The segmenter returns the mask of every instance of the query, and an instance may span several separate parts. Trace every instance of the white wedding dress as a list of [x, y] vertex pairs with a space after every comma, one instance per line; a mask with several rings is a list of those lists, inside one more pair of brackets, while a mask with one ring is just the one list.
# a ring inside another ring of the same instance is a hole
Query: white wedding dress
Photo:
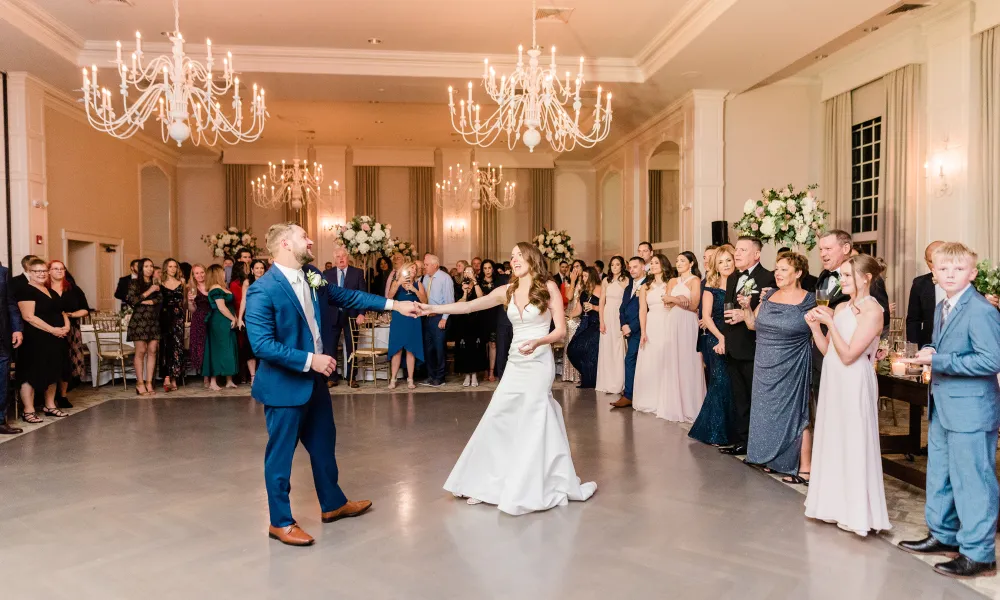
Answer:
[[539, 346], [531, 355], [524, 356], [517, 349], [522, 343], [548, 335], [551, 321], [549, 312], [542, 313], [530, 303], [521, 314], [512, 301], [506, 313], [513, 326], [513, 339], [505, 371], [487, 409], [443, 487], [454, 494], [494, 505], [507, 514], [519, 515], [565, 505], [570, 501], [586, 501], [597, 490], [596, 482], [581, 483], [574, 468], [561, 407], [552, 396], [551, 389], [556, 374], [551, 346]]

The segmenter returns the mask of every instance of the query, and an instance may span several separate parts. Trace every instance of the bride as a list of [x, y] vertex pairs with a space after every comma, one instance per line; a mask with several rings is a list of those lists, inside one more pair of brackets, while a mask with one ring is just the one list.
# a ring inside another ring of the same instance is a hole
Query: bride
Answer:
[[[436, 305], [420, 304], [421, 312], [439, 314], [464, 314], [503, 305], [513, 326], [513, 339], [506, 369], [486, 411], [443, 487], [457, 497], [466, 497], [469, 504], [489, 503], [510, 515], [519, 515], [567, 504], [569, 500], [586, 501], [596, 490], [596, 482], [581, 483], [574, 469], [561, 408], [550, 393], [555, 373], [551, 344], [564, 338], [566, 325], [561, 295], [555, 283], [550, 280], [539, 251], [531, 244], [522, 241], [513, 248], [510, 261], [515, 278], [511, 284], [498, 287], [490, 294], [470, 302]], [[554, 321], [555, 329], [550, 332], [550, 324]]]

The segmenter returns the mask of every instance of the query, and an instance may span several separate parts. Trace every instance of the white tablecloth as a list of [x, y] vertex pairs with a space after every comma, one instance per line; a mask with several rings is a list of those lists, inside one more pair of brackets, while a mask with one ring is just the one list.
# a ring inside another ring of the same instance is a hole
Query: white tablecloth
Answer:
[[[374, 329], [376, 347], [388, 348], [389, 342], [389, 326], [379, 326]], [[368, 362], [369, 368], [365, 370], [363, 360], [356, 361], [357, 373], [357, 379], [364, 381], [371, 381], [373, 378], [373, 374], [370, 368], [370, 362]], [[339, 365], [339, 369], [342, 375], [345, 373], [345, 369], [348, 362], [348, 356], [346, 344], [341, 343], [342, 351], [342, 360]], [[388, 374], [384, 372], [378, 372], [378, 379], [388, 379]], [[349, 331], [345, 331], [344, 335], [350, 335]]]
[[[82, 341], [89, 348], [90, 368], [90, 377], [93, 387], [106, 384], [112, 380], [112, 370], [107, 370], [98, 378], [99, 362], [97, 343], [96, 337], [93, 329], [93, 325], [89, 324], [80, 324]], [[126, 375], [130, 376], [134, 379], [135, 377], [132, 358], [128, 356], [125, 361]], [[127, 341], [127, 331], [122, 331], [121, 336], [122, 341], [128, 348], [135, 347], [132, 343]], [[189, 347], [190, 328], [190, 324], [186, 324], [185, 329], [185, 347]]]

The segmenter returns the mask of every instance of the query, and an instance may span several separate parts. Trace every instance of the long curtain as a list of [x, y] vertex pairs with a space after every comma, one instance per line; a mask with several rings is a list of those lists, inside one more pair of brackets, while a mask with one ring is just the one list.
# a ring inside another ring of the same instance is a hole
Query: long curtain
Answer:
[[484, 202], [476, 213], [475, 219], [477, 236], [479, 243], [478, 256], [495, 260], [501, 258], [499, 251], [499, 213], [496, 208]]
[[985, 208], [985, 221], [983, 229], [985, 236], [987, 256], [994, 260], [1000, 259], [1000, 42], [999, 27], [986, 30], [978, 35], [976, 41], [979, 63], [979, 67], [976, 76], [978, 103], [978, 138], [975, 145], [975, 164], [977, 183]]
[[[249, 165], [241, 164], [224, 164], [225, 174], [226, 227], [236, 227], [240, 229], [246, 229], [248, 222], [248, 209], [247, 205], [248, 185], [250, 174]], [[258, 232], [259, 235], [267, 232]]]
[[659, 170], [649, 170], [648, 175], [649, 217], [649, 239], [654, 243], [663, 241], [662, 223], [663, 199], [663, 171]]
[[832, 228], [840, 228], [850, 231], [851, 183], [851, 147], [852, 111], [851, 92], [845, 92], [824, 102], [824, 117], [822, 179], [822, 186], [819, 191], [820, 197], [824, 199], [825, 207], [830, 213], [829, 222]]
[[553, 219], [554, 169], [530, 169], [531, 226], [531, 236], [536, 235], [544, 229], [554, 227]]
[[379, 189], [378, 185], [379, 175], [379, 167], [375, 166], [355, 166], [355, 213], [360, 216], [365, 215], [370, 216], [373, 220], [378, 220], [378, 199]]
[[413, 236], [412, 242], [420, 253], [435, 252], [433, 237], [434, 204], [433, 197], [434, 192], [433, 167], [409, 167], [409, 200], [411, 208], [411, 229]]
[[908, 297], [908, 289], [916, 271], [915, 231], [916, 227], [917, 198], [919, 189], [920, 163], [921, 66], [912, 64], [887, 74], [884, 79], [885, 84], [886, 102], [883, 132], [883, 166], [881, 173], [879, 200], [878, 252], [890, 267], [885, 278], [890, 301], [901, 303]]

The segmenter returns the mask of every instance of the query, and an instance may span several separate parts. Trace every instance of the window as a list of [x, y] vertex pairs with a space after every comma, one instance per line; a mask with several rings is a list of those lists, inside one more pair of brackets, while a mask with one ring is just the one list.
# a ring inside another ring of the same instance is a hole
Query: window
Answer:
[[873, 242], [863, 242], [855, 243], [853, 247], [861, 254], [867, 254], [871, 256], [876, 256], [875, 252], [876, 248], [876, 242], [872, 241]]
[[851, 232], [858, 246], [863, 246], [874, 256], [876, 248], [875, 242], [878, 229], [878, 204], [881, 155], [881, 116], [852, 126], [852, 189], [851, 212]]

